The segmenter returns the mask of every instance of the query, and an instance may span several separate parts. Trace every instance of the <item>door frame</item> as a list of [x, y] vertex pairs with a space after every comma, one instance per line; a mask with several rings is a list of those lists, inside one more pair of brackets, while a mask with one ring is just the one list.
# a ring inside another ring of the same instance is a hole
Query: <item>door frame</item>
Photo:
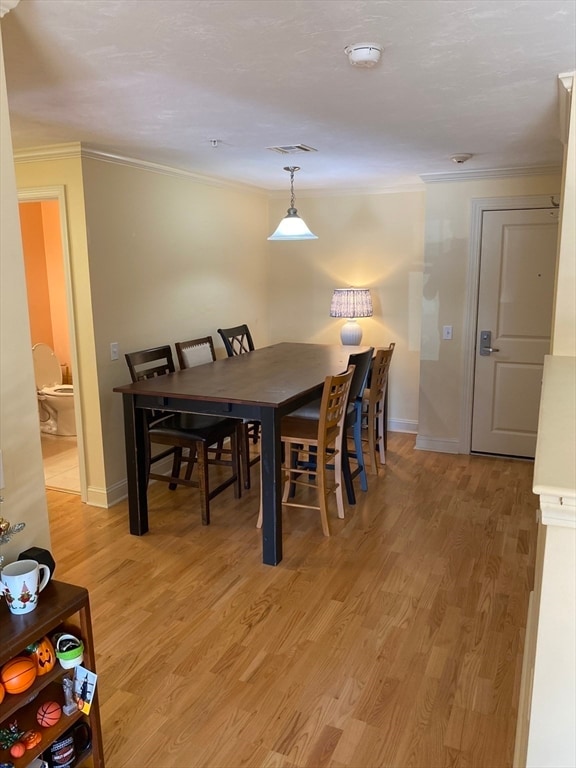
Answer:
[[467, 278], [465, 316], [463, 326], [463, 384], [460, 438], [460, 448], [462, 453], [471, 454], [472, 426], [472, 411], [474, 391], [474, 378], [476, 358], [476, 336], [479, 294], [481, 243], [483, 216], [484, 211], [498, 211], [524, 209], [543, 209], [557, 207], [551, 202], [561, 194], [557, 192], [551, 195], [515, 196], [506, 197], [472, 198], [471, 205], [468, 274]]
[[76, 425], [80, 483], [80, 494], [82, 503], [87, 501], [87, 491], [82, 417], [81, 396], [79, 381], [74, 304], [74, 295], [71, 274], [72, 274], [68, 232], [66, 200], [65, 189], [64, 185], [18, 189], [18, 203], [25, 202], [41, 202], [49, 200], [57, 200], [59, 204], [60, 234], [61, 238], [65, 283], [65, 287], [71, 359], [72, 379], [74, 386], [74, 402]]

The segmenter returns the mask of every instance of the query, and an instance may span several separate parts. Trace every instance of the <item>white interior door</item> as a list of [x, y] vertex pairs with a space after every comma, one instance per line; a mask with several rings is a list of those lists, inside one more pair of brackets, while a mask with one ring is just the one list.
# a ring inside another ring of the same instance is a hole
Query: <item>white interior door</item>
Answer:
[[549, 352], [557, 249], [558, 210], [551, 208], [496, 211], [484, 211], [482, 223], [479, 294], [477, 319], [471, 451], [534, 458], [544, 356]]

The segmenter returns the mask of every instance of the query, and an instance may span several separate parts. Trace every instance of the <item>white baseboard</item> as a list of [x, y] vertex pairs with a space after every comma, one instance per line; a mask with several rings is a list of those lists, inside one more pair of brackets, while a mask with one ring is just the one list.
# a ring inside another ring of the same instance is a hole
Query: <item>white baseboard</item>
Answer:
[[418, 428], [418, 423], [417, 421], [401, 419], [388, 419], [388, 431], [406, 433], [417, 434]]
[[443, 439], [421, 436], [417, 436], [415, 447], [418, 450], [457, 454], [460, 453], [460, 441], [455, 438], [447, 438]]

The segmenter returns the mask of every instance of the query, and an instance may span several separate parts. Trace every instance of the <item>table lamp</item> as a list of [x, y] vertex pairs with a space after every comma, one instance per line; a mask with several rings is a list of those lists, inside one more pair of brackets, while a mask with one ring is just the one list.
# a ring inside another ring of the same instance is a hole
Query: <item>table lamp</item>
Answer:
[[341, 340], [343, 345], [359, 345], [362, 338], [362, 330], [356, 319], [362, 317], [370, 317], [374, 314], [370, 290], [350, 287], [334, 289], [330, 310], [330, 317], [346, 318], [347, 322], [341, 327]]

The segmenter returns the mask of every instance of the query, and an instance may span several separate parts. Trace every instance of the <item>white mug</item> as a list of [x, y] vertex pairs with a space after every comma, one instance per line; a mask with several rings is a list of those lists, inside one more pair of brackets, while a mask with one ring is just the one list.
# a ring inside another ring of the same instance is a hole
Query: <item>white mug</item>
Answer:
[[28, 613], [35, 609], [37, 605], [39, 592], [43, 590], [50, 578], [50, 570], [46, 564], [40, 564], [34, 560], [21, 560], [9, 564], [3, 567], [0, 572], [0, 591], [5, 598], [11, 612], [18, 615]]

